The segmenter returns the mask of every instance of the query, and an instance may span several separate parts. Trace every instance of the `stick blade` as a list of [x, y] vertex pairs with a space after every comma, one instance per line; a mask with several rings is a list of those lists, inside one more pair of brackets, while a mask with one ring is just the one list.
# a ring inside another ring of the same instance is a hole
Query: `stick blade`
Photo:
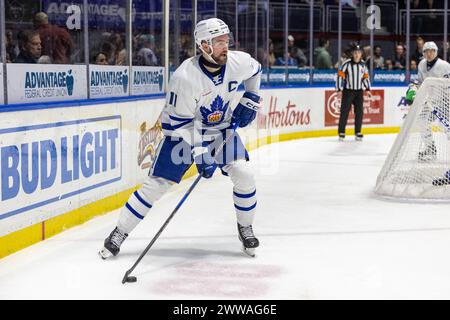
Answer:
[[122, 284], [129, 283], [133, 283], [137, 281], [137, 278], [134, 276], [130, 276], [131, 271], [127, 271], [124, 276], [122, 280]]

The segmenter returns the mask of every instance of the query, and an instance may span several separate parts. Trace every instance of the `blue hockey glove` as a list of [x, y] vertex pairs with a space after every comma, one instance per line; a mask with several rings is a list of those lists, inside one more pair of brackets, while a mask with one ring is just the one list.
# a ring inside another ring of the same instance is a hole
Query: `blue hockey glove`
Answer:
[[206, 146], [201, 146], [197, 147], [193, 147], [193, 153], [194, 161], [197, 167], [197, 169], [200, 175], [205, 178], [211, 178], [213, 175], [217, 167], [217, 164]]
[[260, 97], [253, 93], [249, 92], [245, 92], [243, 96], [233, 112], [232, 117], [232, 123], [239, 122], [239, 127], [245, 127], [251, 123], [256, 117], [256, 113], [260, 107]]

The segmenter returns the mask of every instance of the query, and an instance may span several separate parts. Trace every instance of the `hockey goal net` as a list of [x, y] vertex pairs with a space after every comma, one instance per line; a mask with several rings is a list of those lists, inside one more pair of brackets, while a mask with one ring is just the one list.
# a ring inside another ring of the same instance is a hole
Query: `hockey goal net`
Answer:
[[450, 202], [450, 124], [449, 120], [450, 94], [450, 79], [441, 78], [427, 78], [418, 91], [414, 102], [389, 153], [382, 169], [378, 176], [375, 191], [378, 195], [400, 199], [446, 200]]

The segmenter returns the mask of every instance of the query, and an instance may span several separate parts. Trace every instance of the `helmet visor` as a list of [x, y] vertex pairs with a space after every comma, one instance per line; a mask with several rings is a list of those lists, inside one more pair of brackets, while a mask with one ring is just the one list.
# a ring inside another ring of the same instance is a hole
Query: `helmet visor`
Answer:
[[222, 48], [228, 47], [226, 48], [234, 47], [234, 38], [232, 33], [230, 31], [230, 33], [216, 37], [212, 39], [211, 44], [213, 48], [224, 49]]

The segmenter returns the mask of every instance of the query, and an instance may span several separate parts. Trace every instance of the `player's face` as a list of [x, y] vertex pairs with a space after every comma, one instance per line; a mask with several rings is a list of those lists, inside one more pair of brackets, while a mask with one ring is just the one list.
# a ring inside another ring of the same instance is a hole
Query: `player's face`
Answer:
[[429, 50], [431, 49], [424, 51], [424, 56], [428, 62], [430, 62], [434, 60], [436, 58], [437, 54], [435, 50]]
[[228, 48], [230, 43], [230, 39], [229, 35], [223, 35], [218, 37], [217, 37], [212, 40], [212, 46], [213, 50], [212, 57], [219, 65], [225, 65], [227, 61]]

